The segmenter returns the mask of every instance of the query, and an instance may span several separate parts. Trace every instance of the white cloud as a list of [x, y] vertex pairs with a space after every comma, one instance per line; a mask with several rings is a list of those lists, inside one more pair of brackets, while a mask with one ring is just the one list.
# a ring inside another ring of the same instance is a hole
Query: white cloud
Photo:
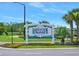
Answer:
[[66, 11], [65, 10], [57, 9], [57, 6], [54, 4], [50, 5], [52, 6], [48, 5], [50, 6], [45, 6], [43, 3], [39, 2], [33, 2], [29, 3], [29, 5], [40, 9], [44, 12], [48, 12], [52, 13], [55, 12], [62, 13], [66, 13]]
[[23, 22], [23, 18], [19, 18], [11, 16], [2, 16], [3, 17], [1, 18], [7, 22]]
[[35, 7], [39, 8], [43, 8], [44, 6], [42, 3], [38, 2], [30, 2], [29, 5]]
[[51, 12], [51, 13], [55, 12], [62, 13], [66, 13], [66, 11], [54, 8], [50, 8], [46, 9], [43, 9], [44, 12]]

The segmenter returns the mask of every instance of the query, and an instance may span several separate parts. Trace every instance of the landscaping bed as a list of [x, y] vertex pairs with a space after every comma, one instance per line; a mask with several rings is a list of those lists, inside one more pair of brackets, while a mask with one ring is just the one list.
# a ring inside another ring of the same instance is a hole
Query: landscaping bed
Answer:
[[64, 45], [52, 44], [28, 44], [16, 43], [13, 44], [9, 43], [10, 44], [6, 44], [0, 45], [1, 47], [12, 48], [79, 48], [79, 45]]
[[24, 45], [20, 43], [21, 44], [17, 43], [10, 44], [12, 43], [8, 43], [6, 44], [0, 45], [0, 47], [12, 48], [19, 48], [17, 47]]

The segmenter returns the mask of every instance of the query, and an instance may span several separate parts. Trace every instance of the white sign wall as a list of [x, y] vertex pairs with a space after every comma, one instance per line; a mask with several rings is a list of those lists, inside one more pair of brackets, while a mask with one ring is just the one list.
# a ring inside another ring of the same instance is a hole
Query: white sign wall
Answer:
[[31, 27], [30, 29], [29, 27], [29, 31], [28, 35], [31, 36], [43, 37], [44, 36], [51, 36], [51, 29], [53, 28], [47, 27]]
[[53, 26], [49, 24], [41, 24], [37, 25], [31, 24], [29, 25], [27, 25], [26, 28], [26, 41], [27, 45], [29, 42], [28, 41], [29, 39], [27, 38], [32, 37], [52, 37], [51, 42], [52, 43], [56, 42], [54, 40], [54, 26]]

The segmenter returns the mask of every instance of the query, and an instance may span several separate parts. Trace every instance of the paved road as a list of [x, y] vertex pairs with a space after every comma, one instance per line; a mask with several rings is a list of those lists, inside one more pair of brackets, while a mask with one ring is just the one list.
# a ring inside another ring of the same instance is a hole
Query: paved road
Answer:
[[39, 49], [14, 49], [4, 48], [0, 48], [0, 56], [79, 56], [79, 49], [77, 48], [78, 49], [74, 48], [76, 49], [51, 49], [53, 48], [49, 49], [41, 49], [43, 48]]

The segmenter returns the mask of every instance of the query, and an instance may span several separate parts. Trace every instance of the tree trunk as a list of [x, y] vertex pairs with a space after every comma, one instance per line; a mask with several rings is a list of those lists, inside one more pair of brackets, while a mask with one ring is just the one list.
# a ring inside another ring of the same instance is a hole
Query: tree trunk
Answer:
[[70, 24], [71, 32], [71, 42], [73, 42], [73, 24], [72, 20]]
[[77, 23], [77, 44], [79, 41], [79, 25]]

